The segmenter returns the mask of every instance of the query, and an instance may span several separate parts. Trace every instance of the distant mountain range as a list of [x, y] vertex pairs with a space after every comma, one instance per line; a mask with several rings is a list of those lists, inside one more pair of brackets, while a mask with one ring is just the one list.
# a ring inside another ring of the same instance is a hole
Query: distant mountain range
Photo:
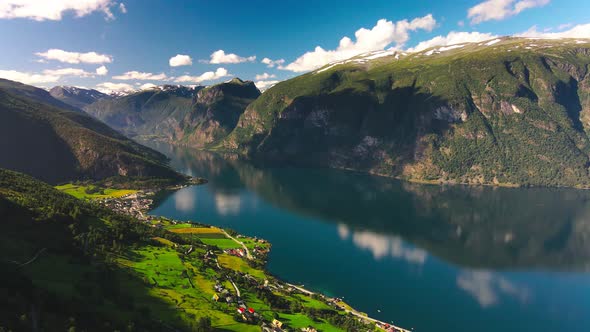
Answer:
[[240, 116], [249, 104], [259, 96], [260, 92], [252, 81], [244, 81], [236, 78], [231, 81], [208, 87], [199, 86], [191, 87], [172, 85], [159, 86], [117, 97], [100, 93], [95, 90], [89, 90], [70, 87], [56, 87], [50, 90], [53, 96], [62, 101], [81, 108], [89, 114], [128, 136], [135, 138], [163, 140], [175, 144], [190, 145], [196, 147], [205, 147], [224, 138], [234, 129]]
[[164, 155], [136, 143], [78, 109], [52, 97], [47, 91], [12, 81], [0, 79], [0, 167], [23, 172], [50, 183], [80, 179], [91, 179], [98, 180], [114, 176], [141, 177], [156, 177], [174, 179], [182, 177], [166, 165], [167, 159]]
[[[252, 158], [291, 164], [351, 169], [422, 182], [484, 184], [513, 186], [524, 185], [590, 187], [590, 74], [590, 40], [546, 40], [505, 37], [483, 42], [430, 48], [420, 52], [376, 51], [328, 65], [317, 70], [277, 84], [260, 95], [253, 83], [236, 80], [206, 88], [164, 87], [146, 90], [118, 98], [104, 97], [82, 107], [88, 113], [129, 136], [162, 140], [175, 144], [237, 152]], [[77, 105], [64, 97], [58, 97], [61, 101]]]
[[86, 89], [69, 86], [56, 86], [49, 90], [49, 94], [53, 97], [68, 104], [81, 109], [101, 99], [109, 99], [113, 97], [113, 96], [103, 93], [93, 89]]

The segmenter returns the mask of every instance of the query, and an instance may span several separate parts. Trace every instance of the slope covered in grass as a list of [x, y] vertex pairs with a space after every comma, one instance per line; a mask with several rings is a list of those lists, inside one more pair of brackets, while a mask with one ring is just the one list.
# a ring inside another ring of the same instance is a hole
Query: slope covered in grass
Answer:
[[277, 84], [250, 105], [241, 117], [235, 130], [218, 148], [237, 151], [253, 157], [298, 164], [309, 164], [354, 169], [419, 181], [509, 185], [590, 186], [590, 177], [588, 172], [590, 147], [588, 136], [590, 129], [590, 42], [577, 40], [534, 40], [514, 38], [505, 38], [495, 43], [466, 44], [456, 48], [435, 48], [416, 53], [394, 53], [376, 58], [372, 55], [357, 57]]

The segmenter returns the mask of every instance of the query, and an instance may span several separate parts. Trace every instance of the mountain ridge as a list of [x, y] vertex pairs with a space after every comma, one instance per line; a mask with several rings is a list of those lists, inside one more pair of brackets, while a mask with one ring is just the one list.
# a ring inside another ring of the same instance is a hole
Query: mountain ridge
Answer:
[[234, 130], [217, 148], [239, 152], [252, 158], [287, 163], [350, 169], [421, 182], [482, 184], [516, 186], [523, 185], [590, 187], [588, 168], [590, 116], [588, 66], [590, 62], [590, 42], [578, 39], [548, 40], [517, 38], [499, 38], [486, 42], [432, 48], [414, 53], [392, 53], [370, 59], [359, 57], [328, 65], [317, 70], [277, 84], [248, 106]]
[[0, 167], [6, 168], [26, 173], [45, 181], [53, 183], [70, 180], [87, 178], [97, 180], [115, 176], [142, 177], [159, 177], [180, 180], [182, 176], [166, 166], [167, 158], [160, 153], [131, 141], [106, 125], [75, 108], [60, 108], [61, 102], [53, 98], [44, 90], [14, 82], [2, 80], [0, 87], [0, 134], [3, 138], [0, 143]]

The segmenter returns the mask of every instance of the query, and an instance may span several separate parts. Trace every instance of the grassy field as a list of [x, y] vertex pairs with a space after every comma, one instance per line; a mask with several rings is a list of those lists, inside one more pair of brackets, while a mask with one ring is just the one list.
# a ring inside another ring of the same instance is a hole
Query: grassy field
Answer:
[[113, 198], [117, 198], [131, 194], [137, 193], [137, 190], [131, 190], [107, 189], [98, 188], [92, 185], [84, 185], [66, 184], [64, 185], [56, 186], [55, 188], [61, 191], [80, 199], [96, 199]]
[[253, 268], [248, 265], [246, 261], [238, 257], [225, 254], [218, 255], [219, 264], [223, 267], [244, 273], [246, 273], [258, 279], [265, 280], [266, 276], [263, 271]]

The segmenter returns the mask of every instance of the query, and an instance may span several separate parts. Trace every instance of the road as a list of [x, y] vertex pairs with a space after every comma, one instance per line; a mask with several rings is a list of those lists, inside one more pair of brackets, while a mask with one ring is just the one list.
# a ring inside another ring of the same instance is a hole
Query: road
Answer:
[[246, 245], [242, 242], [236, 239], [227, 233], [225, 230], [221, 229], [221, 230], [227, 237], [231, 239], [235, 242], [242, 246], [246, 253], [246, 257], [250, 260], [253, 260], [253, 257], [250, 252]]
[[[358, 317], [371, 322], [383, 325], [387, 324], [403, 332], [410, 332], [409, 330], [393, 325], [394, 324], [384, 322], [367, 316], [355, 310], [351, 310], [344, 308], [342, 308], [345, 312], [350, 313]], [[316, 294], [313, 292], [298, 286], [292, 284], [286, 283], [285, 284], [298, 290], [310, 296]], [[334, 299], [326, 297], [326, 300], [330, 301]]]

